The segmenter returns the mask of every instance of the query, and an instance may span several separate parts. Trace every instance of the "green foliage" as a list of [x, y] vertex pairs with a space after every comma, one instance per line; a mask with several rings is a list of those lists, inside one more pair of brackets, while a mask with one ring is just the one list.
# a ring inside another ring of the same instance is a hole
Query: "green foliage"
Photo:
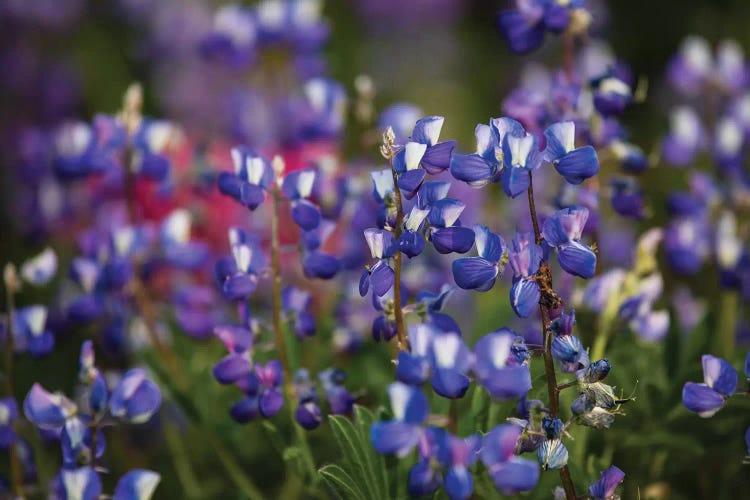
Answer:
[[370, 442], [370, 427], [375, 422], [375, 418], [371, 411], [361, 406], [355, 406], [353, 422], [344, 416], [333, 415], [328, 418], [335, 440], [342, 455], [341, 465], [332, 464], [322, 467], [318, 472], [330, 488], [340, 497], [346, 499], [352, 498], [366, 500], [370, 499], [375, 500], [389, 498], [389, 485], [384, 458], [375, 451]]

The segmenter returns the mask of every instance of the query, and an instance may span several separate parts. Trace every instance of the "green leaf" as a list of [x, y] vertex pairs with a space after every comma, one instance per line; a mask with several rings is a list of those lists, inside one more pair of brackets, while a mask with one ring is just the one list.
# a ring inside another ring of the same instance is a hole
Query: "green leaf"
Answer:
[[361, 485], [363, 489], [362, 494], [367, 499], [379, 500], [388, 497], [388, 482], [385, 471], [385, 461], [374, 449], [370, 442], [370, 428], [375, 420], [373, 415], [369, 410], [355, 405], [355, 422], [353, 423], [345, 417], [336, 415], [329, 416], [330, 425], [339, 448], [343, 456], [342, 466], [356, 482], [355, 484]]
[[365, 500], [366, 498], [362, 493], [353, 478], [342, 468], [334, 463], [323, 467], [318, 472], [324, 480], [336, 493], [340, 498], [344, 499]]

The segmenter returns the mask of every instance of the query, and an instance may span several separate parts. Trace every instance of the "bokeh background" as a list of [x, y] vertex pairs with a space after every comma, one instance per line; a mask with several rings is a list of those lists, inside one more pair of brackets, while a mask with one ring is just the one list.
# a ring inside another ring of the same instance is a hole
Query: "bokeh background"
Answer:
[[[0, 218], [0, 262], [19, 262], [41, 243], [23, 229], [24, 206], [17, 193], [19, 171], [14, 167], [20, 130], [29, 125], [51, 126], [73, 116], [88, 119], [98, 112], [115, 112], [127, 85], [136, 80], [145, 85], [146, 113], [181, 122], [201, 143], [220, 136], [229, 142], [240, 140], [217, 127], [223, 110], [217, 99], [226, 89], [226, 75], [216, 75], [193, 54], [197, 37], [210, 23], [212, 9], [222, 2], [175, 0], [4, 0], [0, 5], [0, 180], [2, 211]], [[480, 0], [327, 0], [323, 9], [332, 31], [323, 56], [330, 75], [351, 90], [358, 75], [368, 74], [376, 85], [376, 109], [397, 102], [411, 102], [429, 114], [446, 116], [442, 137], [456, 138], [465, 151], [474, 147], [473, 126], [501, 113], [502, 100], [518, 83], [521, 64], [531, 61], [554, 65], [561, 57], [562, 46], [557, 39], [527, 57], [512, 54], [496, 31], [494, 18], [507, 2]], [[687, 342], [675, 324], [666, 342], [646, 349], [626, 333], [614, 339], [612, 385], [637, 392], [637, 398], [609, 433], [588, 433], [588, 453], [573, 446], [574, 474], [585, 476], [613, 462], [627, 472], [625, 498], [744, 498], [750, 489], [750, 474], [738, 462], [744, 451], [740, 429], [750, 423], [750, 405], [741, 402], [707, 423], [679, 408], [680, 389], [685, 380], [700, 379], [698, 357], [710, 343], [721, 310], [710, 302], [707, 319]], [[197, 343], [177, 336], [174, 349], [192, 377], [191, 405], [203, 424], [193, 425], [191, 415], [167, 407], [160, 416], [178, 424], [110, 436], [111, 468], [117, 472], [136, 465], [152, 467], [164, 476], [156, 498], [183, 498], [188, 490], [194, 498], [235, 498], [226, 467], [221, 467], [208, 440], [220, 440], [224, 454], [231, 455], [269, 498], [296, 498], [303, 488], [278, 457], [273, 431], [261, 426], [238, 426], [225, 413], [234, 398], [211, 379], [210, 368], [223, 350], [214, 343]], [[648, 83], [648, 99], [628, 109], [623, 118], [633, 141], [647, 151], [655, 149], [667, 125], [667, 111], [676, 100], [664, 83], [665, 65], [686, 34], [700, 34], [712, 42], [733, 37], [750, 53], [750, 3], [743, 0], [632, 1], [593, 2], [594, 34], [605, 37], [617, 55]], [[33, 380], [58, 388], [75, 379], [79, 332], [66, 332], [53, 356], [42, 361], [19, 360], [18, 395], [26, 392]], [[350, 374], [349, 386], [362, 389], [362, 402], [373, 405], [382, 402], [382, 390], [391, 376], [380, 348], [336, 360]], [[670, 189], [686, 181], [674, 170], [655, 168], [645, 176], [653, 214], [638, 230], [665, 222], [664, 200]], [[457, 301], [477, 301], [478, 314], [458, 320], [477, 336], [510, 320], [510, 308], [484, 296]], [[339, 452], [324, 429], [309, 434], [320, 464], [335, 460]], [[508, 218], [499, 190], [485, 192], [484, 214]], [[37, 454], [40, 476], [53, 476], [57, 458], [55, 450]], [[347, 154], [361, 154], [362, 145], [357, 130], [344, 137]], [[585, 314], [579, 319], [582, 340], [592, 339], [596, 325]], [[546, 474], [535, 495], [546, 499], [557, 475]], [[247, 118], [262, 132], [264, 116], [259, 103], [259, 113]], [[705, 276], [697, 275], [688, 283], [705, 290]], [[334, 329], [333, 316], [321, 320], [323, 332]], [[254, 74], [247, 84], [267, 85], [263, 75]], [[299, 355], [325, 358], [327, 354], [304, 352]], [[40, 301], [53, 298], [40, 291]]]

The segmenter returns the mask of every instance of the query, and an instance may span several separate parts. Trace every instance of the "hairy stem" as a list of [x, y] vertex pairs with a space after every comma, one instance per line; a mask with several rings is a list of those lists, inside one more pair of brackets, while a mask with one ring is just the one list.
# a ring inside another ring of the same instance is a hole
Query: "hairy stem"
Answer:
[[[552, 333], [549, 328], [550, 322], [549, 309], [544, 303], [543, 296], [539, 304], [542, 323], [542, 329], [544, 350], [543, 355], [549, 400], [549, 413], [551, 418], [559, 418], [559, 392], [551, 349], [552, 341]], [[528, 195], [530, 214], [532, 221], [536, 243], [540, 244], [542, 240], [534, 201], [533, 180], [531, 172], [529, 172], [529, 182]], [[559, 471], [560, 477], [567, 500], [575, 500], [577, 497], [569, 469], [565, 464]], [[548, 281], [551, 289], [551, 275], [549, 267], [546, 263], [540, 267], [539, 275]]]
[[[400, 251], [396, 250], [393, 260], [394, 274], [394, 311], [397, 330], [398, 346], [401, 351], [409, 351], [408, 341], [405, 328], [401, 296], [401, 272], [402, 256]], [[397, 242], [401, 235], [403, 222], [403, 208], [401, 195], [397, 177], [391, 157], [390, 164], [392, 173], [394, 188], [394, 202], [396, 206], [396, 222], [394, 230], [394, 238]]]
[[290, 398], [293, 397], [290, 374], [290, 368], [283, 325], [281, 314], [281, 279], [280, 256], [279, 229], [279, 214], [281, 193], [279, 184], [275, 181], [273, 189], [272, 196], [271, 245], [272, 283], [272, 318], [275, 342], [277, 351], [282, 363], [282, 369], [284, 377], [284, 383], [287, 394]]
[[[14, 390], [14, 325], [15, 306], [13, 284], [8, 283], [6, 279], [6, 297], [7, 317], [5, 369], [6, 395], [15, 401]], [[23, 497], [23, 491], [22, 470], [17, 448], [14, 443], [9, 447], [12, 489], [16, 497]]]

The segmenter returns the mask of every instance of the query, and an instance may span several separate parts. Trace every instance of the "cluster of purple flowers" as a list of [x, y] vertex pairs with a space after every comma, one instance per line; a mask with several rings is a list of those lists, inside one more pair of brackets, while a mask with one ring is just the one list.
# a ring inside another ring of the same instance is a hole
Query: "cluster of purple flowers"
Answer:
[[[104, 376], [94, 364], [94, 349], [92, 341], [87, 341], [82, 345], [79, 366], [79, 379], [83, 389], [77, 404], [61, 393], [50, 393], [37, 383], [32, 387], [25, 399], [23, 407], [25, 416], [49, 439], [59, 440], [62, 451], [62, 468], [50, 487], [53, 498], [80, 498], [88, 500], [95, 500], [102, 494], [102, 486], [97, 463], [104, 453], [105, 441], [102, 428], [121, 423], [142, 424], [149, 421], [161, 406], [161, 394], [157, 385], [149, 379], [143, 369], [135, 368], [123, 374], [112, 390]], [[118, 482], [113, 497], [118, 499], [137, 498], [150, 498], [159, 482], [160, 476], [155, 472], [137, 469], [127, 473]]]

